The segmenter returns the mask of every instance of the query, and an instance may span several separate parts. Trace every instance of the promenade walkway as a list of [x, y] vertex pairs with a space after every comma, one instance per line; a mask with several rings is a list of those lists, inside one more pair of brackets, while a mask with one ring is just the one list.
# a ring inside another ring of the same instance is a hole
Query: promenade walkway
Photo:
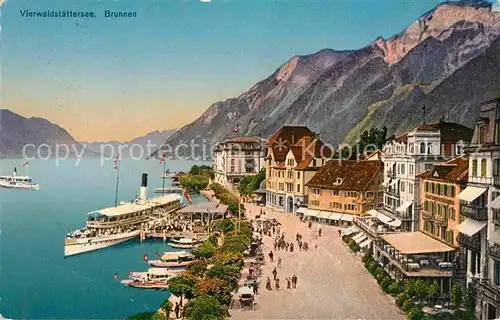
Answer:
[[[282, 251], [275, 252], [275, 263], [271, 264], [267, 255], [273, 248], [273, 238], [265, 236], [264, 240], [266, 263], [263, 268], [263, 276], [255, 310], [232, 309], [230, 312], [233, 319], [338, 319], [394, 320], [405, 319], [404, 315], [397, 308], [390, 297], [385, 295], [379, 287], [375, 279], [367, 272], [362, 264], [338, 236], [338, 228], [323, 226], [323, 237], [311, 241], [313, 230], [318, 230], [315, 224], [310, 230], [305, 223], [301, 223], [297, 217], [289, 214], [278, 213], [266, 208], [266, 213], [269, 218], [276, 218], [282, 225], [281, 230], [286, 234], [285, 238], [288, 242], [293, 240], [295, 245], [294, 252]], [[265, 290], [265, 279], [272, 276], [272, 270], [276, 265], [277, 257], [282, 257], [282, 268], [277, 270], [281, 289], [277, 292], [272, 281], [273, 291]], [[311, 249], [307, 252], [299, 252], [295, 242], [295, 236], [297, 232], [303, 234], [303, 240], [308, 241]], [[298, 278], [298, 285], [296, 289], [286, 289], [286, 277], [291, 277], [294, 273]], [[246, 204], [247, 211], [253, 216], [258, 213], [262, 207]], [[314, 250], [317, 243], [318, 249]]]

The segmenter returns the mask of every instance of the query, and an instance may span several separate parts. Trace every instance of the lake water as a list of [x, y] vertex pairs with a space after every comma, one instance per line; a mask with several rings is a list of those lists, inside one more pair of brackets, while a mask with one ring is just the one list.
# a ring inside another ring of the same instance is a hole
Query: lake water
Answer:
[[[101, 159], [83, 159], [76, 167], [76, 159], [63, 160], [57, 166], [55, 160], [34, 160], [29, 163], [29, 173], [40, 186], [39, 191], [0, 189], [0, 315], [15, 319], [122, 319], [137, 313], [156, 310], [163, 301], [169, 297], [168, 292], [142, 290], [126, 287], [113, 279], [114, 273], [118, 273], [121, 279], [127, 278], [129, 271], [146, 271], [148, 266], [143, 259], [144, 252], [154, 258], [156, 253], [172, 250], [160, 240], [141, 243], [137, 240], [85, 254], [64, 258], [64, 239], [67, 232], [84, 226], [86, 213], [101, 208], [113, 206], [115, 197], [116, 173], [111, 159], [101, 165]], [[125, 159], [120, 162], [120, 173], [119, 200], [132, 200], [138, 192], [142, 173], [148, 173], [148, 195], [153, 198], [152, 189], [163, 185], [159, 176], [163, 168], [156, 160], [129, 160]], [[19, 175], [24, 175], [23, 159], [0, 160], [0, 173], [7, 174], [16, 166]], [[212, 164], [208, 162], [167, 161], [167, 167], [172, 171], [188, 170], [194, 164]], [[201, 195], [191, 195], [194, 203], [206, 201]]]

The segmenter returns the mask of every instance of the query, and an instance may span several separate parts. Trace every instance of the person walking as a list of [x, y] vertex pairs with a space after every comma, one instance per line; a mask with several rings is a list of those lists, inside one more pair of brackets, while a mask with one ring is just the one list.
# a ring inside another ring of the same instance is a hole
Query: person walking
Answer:
[[272, 272], [273, 276], [273, 279], [276, 280], [277, 276], [277, 271], [275, 267]]
[[179, 318], [180, 306], [178, 302], [176, 302], [175, 305], [174, 310], [176, 319]]
[[296, 288], [297, 284], [297, 278], [295, 274], [292, 276], [291, 283], [292, 281], [292, 287], [295, 288]]
[[342, 233], [342, 232], [339, 228], [338, 233], [339, 237], [341, 237]]
[[276, 290], [279, 290], [280, 286], [280, 279], [278, 278], [275, 279], [275, 284]]
[[294, 247], [293, 243], [290, 243], [290, 252], [293, 252]]
[[291, 281], [289, 277], [286, 278], [287, 285], [287, 289], [291, 289]]
[[270, 277], [268, 277], [266, 281], [266, 289], [270, 291], [272, 290]]
[[273, 260], [274, 255], [272, 250], [269, 254], [270, 261], [272, 264]]
[[281, 268], [281, 265], [282, 261], [281, 257], [278, 257], [277, 263], [277, 267], [280, 268]]
[[321, 226], [319, 226], [318, 229], [318, 233], [319, 237], [321, 237], [322, 231]]
[[300, 251], [302, 251], [302, 241], [299, 240], [298, 244], [299, 250]]

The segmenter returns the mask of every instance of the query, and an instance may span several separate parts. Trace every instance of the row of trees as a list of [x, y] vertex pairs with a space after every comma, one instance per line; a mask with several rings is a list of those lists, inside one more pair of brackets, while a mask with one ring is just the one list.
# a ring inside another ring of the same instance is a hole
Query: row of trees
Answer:
[[387, 137], [387, 128], [385, 125], [382, 129], [376, 128], [372, 128], [369, 130], [364, 130], [360, 137], [355, 143], [348, 147], [344, 147], [341, 151], [341, 155], [343, 159], [350, 159], [355, 160], [365, 152], [373, 152], [380, 148], [388, 141], [395, 139], [394, 135]]
[[182, 187], [187, 189], [194, 193], [198, 193], [207, 187], [209, 183], [210, 179], [214, 179], [214, 173], [213, 169], [209, 166], [203, 165], [201, 166], [193, 165], [187, 175], [180, 177], [179, 181]]
[[259, 188], [261, 183], [265, 180], [265, 169], [262, 169], [257, 175], [251, 176], [245, 176], [241, 181], [240, 179], [239, 187], [239, 191], [241, 195], [246, 196], [252, 196], [255, 191]]
[[429, 285], [422, 280], [416, 280], [394, 281], [384, 269], [375, 261], [369, 252], [363, 258], [364, 265], [369, 272], [374, 276], [384, 292], [390, 294], [396, 298], [396, 303], [402, 310], [406, 312], [409, 320], [475, 320], [475, 294], [470, 288], [463, 294], [459, 283], [457, 281], [452, 287], [450, 298], [451, 306], [453, 313], [449, 314], [439, 315], [438, 317], [426, 315], [421, 307], [426, 306], [435, 306], [439, 299], [441, 294], [441, 288], [436, 281]]
[[[191, 320], [219, 320], [228, 318], [228, 311], [232, 298], [232, 293], [237, 289], [241, 271], [244, 267], [243, 252], [249, 248], [252, 237], [252, 228], [249, 222], [243, 221], [238, 232], [236, 230], [236, 222], [232, 219], [226, 219], [216, 222], [214, 229], [219, 236], [223, 238], [223, 245], [217, 248], [218, 236], [212, 236], [199, 247], [192, 252], [198, 260], [191, 264], [183, 274], [172, 278], [169, 282], [169, 292], [181, 298], [181, 306], [184, 297], [190, 300], [183, 308], [184, 318]], [[163, 320], [159, 312], [154, 320]], [[171, 306], [165, 301], [165, 306], [170, 308], [165, 311], [171, 311]]]
[[[239, 200], [237, 196], [236, 196], [227, 189], [225, 188], [221, 185], [217, 183], [211, 183], [210, 187], [214, 193], [216, 198], [219, 199], [222, 204], [228, 205], [228, 209], [231, 214], [233, 215], [237, 215], [239, 210]], [[244, 205], [242, 204], [241, 203], [242, 216], [243, 218], [244, 209]]]

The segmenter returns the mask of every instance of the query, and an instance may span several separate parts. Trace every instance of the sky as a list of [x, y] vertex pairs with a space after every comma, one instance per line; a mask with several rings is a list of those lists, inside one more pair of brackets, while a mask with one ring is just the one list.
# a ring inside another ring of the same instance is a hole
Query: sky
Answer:
[[[3, 107], [26, 117], [42, 117], [63, 127], [78, 141], [127, 141], [152, 131], [179, 128], [195, 120], [214, 102], [238, 96], [257, 82], [267, 77], [293, 56], [313, 53], [324, 48], [343, 49], [356, 49], [368, 45], [379, 36], [387, 38], [401, 31], [425, 12], [436, 6], [440, 1], [428, 0], [331, 0], [327, 1], [311, 0], [276, 1], [272, 0], [213, 0], [209, 3], [196, 0], [135, 1], [7, 0], [1, 6], [1, 43]], [[69, 10], [94, 12], [96, 18], [48, 18], [22, 17], [23, 11]], [[105, 10], [135, 12], [136, 18], [105, 18]]]

